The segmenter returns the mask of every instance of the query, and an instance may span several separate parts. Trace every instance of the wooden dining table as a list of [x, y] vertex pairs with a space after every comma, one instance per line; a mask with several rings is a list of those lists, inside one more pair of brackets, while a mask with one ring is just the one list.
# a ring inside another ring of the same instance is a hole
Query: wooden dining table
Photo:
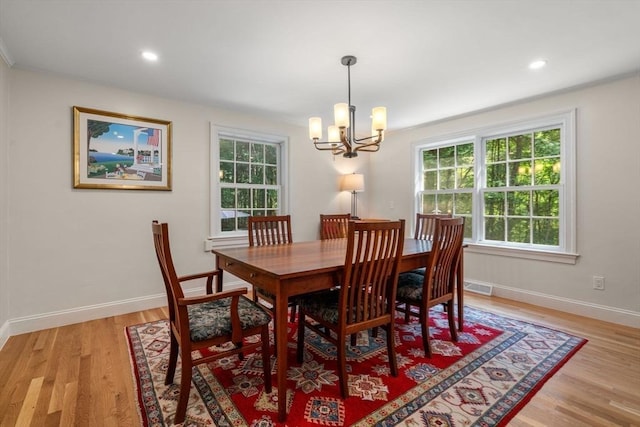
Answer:
[[[221, 292], [223, 284], [223, 272], [229, 273], [253, 285], [271, 293], [275, 296], [275, 333], [277, 365], [278, 419], [281, 423], [286, 420], [287, 340], [287, 327], [288, 301], [290, 297], [317, 291], [330, 289], [339, 284], [340, 276], [344, 267], [347, 239], [334, 239], [289, 243], [291, 244], [246, 247], [221, 248], [213, 250], [219, 275], [216, 289]], [[431, 247], [431, 241], [408, 238], [404, 240], [404, 247], [399, 271], [404, 272], [425, 266]], [[461, 257], [457, 280], [458, 329], [463, 330], [463, 269]]]

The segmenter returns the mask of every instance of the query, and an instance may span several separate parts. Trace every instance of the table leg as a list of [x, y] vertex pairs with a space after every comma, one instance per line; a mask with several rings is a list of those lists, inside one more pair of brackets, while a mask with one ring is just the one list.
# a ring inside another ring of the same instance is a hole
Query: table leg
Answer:
[[456, 291], [457, 294], [458, 330], [463, 333], [464, 323], [464, 301], [463, 303], [464, 297], [463, 298], [464, 288], [464, 247], [461, 250], [458, 268], [457, 275]]
[[288, 297], [279, 293], [275, 297], [276, 301], [275, 314], [277, 330], [275, 332], [276, 341], [277, 375], [278, 405], [278, 420], [285, 423], [287, 415], [287, 387], [286, 383], [287, 379], [287, 344]]
[[222, 292], [223, 286], [223, 274], [224, 270], [221, 268], [219, 258], [216, 254], [216, 268], [218, 272], [218, 274], [216, 282], [216, 293]]

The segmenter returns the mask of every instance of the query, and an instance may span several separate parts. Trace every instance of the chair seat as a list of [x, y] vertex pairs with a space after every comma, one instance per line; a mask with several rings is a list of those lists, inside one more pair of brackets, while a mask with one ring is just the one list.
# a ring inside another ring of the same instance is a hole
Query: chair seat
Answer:
[[340, 293], [338, 289], [334, 290], [314, 293], [309, 296], [299, 298], [298, 303], [299, 307], [312, 317], [320, 318], [329, 323], [336, 324], [338, 323], [339, 308], [338, 306]]
[[[217, 337], [231, 334], [231, 320], [230, 311], [231, 298], [224, 298], [222, 299], [188, 306], [188, 310], [190, 334], [192, 341], [203, 341]], [[266, 325], [270, 322], [271, 318], [265, 310], [252, 301], [241, 295], [238, 305], [238, 312], [242, 330], [248, 329]]]
[[421, 301], [423, 296], [424, 280], [424, 273], [418, 273], [411, 271], [399, 275], [396, 295], [396, 299]]

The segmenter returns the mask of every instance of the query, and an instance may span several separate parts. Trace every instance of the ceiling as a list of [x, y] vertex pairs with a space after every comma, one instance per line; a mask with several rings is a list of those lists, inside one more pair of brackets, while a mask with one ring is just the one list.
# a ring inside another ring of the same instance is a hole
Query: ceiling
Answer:
[[[358, 63], [351, 67], [351, 100], [358, 110], [356, 130], [368, 133], [371, 107], [387, 106], [389, 130], [404, 128], [640, 71], [640, 0], [421, 0], [354, 1], [340, 0], [208, 0], [0, 0], [0, 54], [15, 69], [40, 70], [90, 82], [263, 116], [306, 127], [309, 116], [321, 116], [325, 127], [333, 122], [333, 104], [347, 101], [347, 68], [339, 61], [343, 55], [356, 55]], [[152, 64], [141, 59], [141, 52], [147, 48], [159, 54], [159, 61]], [[530, 71], [528, 64], [539, 57], [548, 60], [546, 68]], [[108, 109], [97, 102], [91, 107]]]

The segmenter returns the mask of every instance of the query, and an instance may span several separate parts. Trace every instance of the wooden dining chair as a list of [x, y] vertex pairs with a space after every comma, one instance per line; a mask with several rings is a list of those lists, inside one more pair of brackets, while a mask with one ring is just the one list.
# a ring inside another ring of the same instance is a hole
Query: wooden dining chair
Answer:
[[[178, 353], [182, 361], [179, 397], [174, 422], [178, 424], [184, 422], [190, 393], [193, 366], [236, 354], [240, 355], [254, 349], [261, 349], [265, 389], [268, 394], [271, 390], [271, 375], [269, 345], [269, 330], [270, 314], [257, 304], [244, 296], [247, 292], [246, 288], [216, 293], [208, 293], [201, 296], [185, 297], [181, 284], [187, 281], [207, 278], [207, 291], [212, 290], [212, 282], [219, 272], [213, 271], [183, 276], [177, 276], [170, 249], [168, 225], [154, 220], [152, 224], [153, 240], [158, 261], [167, 293], [169, 316], [170, 353], [165, 382], [166, 386], [174, 382]], [[192, 355], [193, 351], [229, 343], [233, 344], [230, 348], [193, 360]], [[244, 342], [244, 338], [259, 334], [261, 339]]]
[[277, 216], [250, 216], [248, 220], [249, 246], [260, 246], [292, 243], [291, 219], [290, 215], [281, 215]]
[[[290, 215], [280, 215], [276, 216], [252, 216], [248, 218], [248, 224], [249, 246], [261, 246], [287, 244], [292, 243], [291, 219]], [[256, 302], [265, 301], [270, 305], [262, 305], [274, 313], [276, 303], [274, 295], [260, 288], [254, 287], [253, 295]], [[290, 321], [295, 322], [297, 314], [297, 305], [294, 299], [290, 299], [289, 303], [290, 311]]]
[[351, 218], [351, 213], [345, 214], [320, 214], [320, 239], [323, 240], [343, 238], [347, 236], [348, 223]]
[[[427, 356], [431, 357], [431, 352], [429, 332], [429, 309], [439, 304], [446, 304], [450, 333], [453, 341], [457, 341], [457, 331], [454, 318], [454, 295], [457, 279], [456, 275], [462, 249], [464, 229], [464, 217], [455, 218], [437, 218], [432, 239], [433, 243], [424, 271], [420, 273], [413, 271], [399, 274], [396, 297], [397, 303], [397, 310], [405, 313], [405, 320], [412, 316], [418, 316], [421, 326], [424, 350]], [[418, 312], [412, 311], [410, 307], [418, 307]]]
[[435, 224], [435, 220], [439, 218], [452, 218], [452, 214], [427, 214], [417, 213], [414, 234], [414, 239], [421, 240], [432, 240], [434, 232]]
[[347, 243], [343, 278], [338, 289], [299, 297], [299, 311], [297, 357], [298, 362], [302, 363], [303, 357], [305, 328], [311, 329], [336, 346], [341, 395], [344, 399], [349, 396], [346, 363], [346, 342], [349, 336], [361, 331], [383, 326], [386, 331], [388, 357], [392, 376], [398, 376], [394, 337], [394, 318], [395, 296], [400, 260], [402, 256], [404, 240], [404, 220], [371, 223], [350, 221], [348, 226]]
[[[427, 214], [417, 213], [416, 218], [414, 234], [414, 239], [421, 240], [432, 240], [435, 227], [436, 219], [441, 218], [452, 218], [452, 214]], [[420, 274], [424, 274], [425, 267], [420, 267], [412, 271]], [[408, 310], [405, 314], [405, 322], [409, 322], [409, 313]], [[443, 307], [446, 311], [446, 304], [443, 304]]]

